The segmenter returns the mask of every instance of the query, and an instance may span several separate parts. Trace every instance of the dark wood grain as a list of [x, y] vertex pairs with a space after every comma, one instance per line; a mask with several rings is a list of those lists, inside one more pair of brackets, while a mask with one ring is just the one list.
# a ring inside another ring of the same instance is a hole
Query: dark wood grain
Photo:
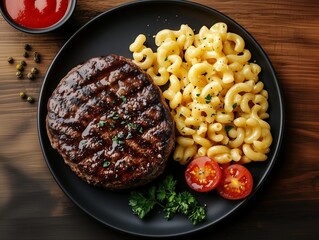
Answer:
[[[269, 56], [276, 70], [283, 90], [286, 110], [286, 125], [285, 140], [278, 160], [266, 183], [255, 197], [241, 210], [216, 226], [191, 236], [206, 239], [318, 239], [319, 213], [319, 127], [318, 123], [319, 115], [319, 5], [317, 0], [272, 0], [262, 1], [246, 0], [240, 1], [228, 0], [197, 0], [196, 2], [206, 5], [222, 12], [236, 21], [251, 33], [262, 46]], [[53, 179], [44, 161], [40, 148], [37, 132], [36, 116], [37, 108], [37, 100], [42, 82], [48, 66], [56, 54], [72, 33], [95, 16], [128, 1], [78, 0], [77, 8], [70, 22], [60, 31], [39, 36], [22, 33], [9, 26], [1, 16], [0, 21], [0, 233], [0, 238], [4, 240], [25, 239], [139, 239], [106, 227], [91, 218], [74, 205], [64, 194]], [[14, 65], [7, 64], [7, 57], [11, 56], [21, 61], [25, 42], [30, 44], [43, 56], [40, 64], [30, 63], [27, 67], [37, 66], [40, 72], [35, 81], [16, 80]], [[18, 94], [22, 90], [35, 97], [35, 104], [30, 104], [20, 99]]]

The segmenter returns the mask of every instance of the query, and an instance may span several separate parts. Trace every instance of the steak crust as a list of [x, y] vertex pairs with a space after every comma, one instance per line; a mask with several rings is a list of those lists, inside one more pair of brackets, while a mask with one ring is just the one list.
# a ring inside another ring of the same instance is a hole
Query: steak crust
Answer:
[[46, 119], [47, 133], [52, 146], [61, 154], [66, 164], [81, 178], [90, 184], [113, 190], [130, 188], [146, 184], [158, 177], [164, 170], [175, 142], [174, 123], [168, 107], [159, 89], [153, 82], [150, 76], [143, 71], [130, 60], [118, 55], [110, 55], [106, 56], [93, 58], [71, 70], [60, 82], [50, 98], [47, 107], [48, 113]]

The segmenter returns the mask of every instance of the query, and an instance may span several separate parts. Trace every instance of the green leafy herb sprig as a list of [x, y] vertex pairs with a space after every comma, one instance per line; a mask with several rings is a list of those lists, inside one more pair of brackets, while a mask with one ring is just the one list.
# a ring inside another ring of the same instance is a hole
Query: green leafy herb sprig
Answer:
[[131, 192], [129, 199], [129, 205], [131, 206], [133, 213], [137, 215], [142, 220], [156, 205], [160, 207], [165, 213], [164, 217], [168, 220], [172, 218], [177, 213], [186, 215], [191, 222], [195, 225], [205, 220], [206, 220], [206, 208], [200, 205], [192, 194], [186, 191], [181, 192], [177, 193], [175, 189], [177, 181], [173, 179], [172, 175], [169, 175], [160, 183], [156, 186], [149, 187], [145, 192], [139, 192], [135, 191]]

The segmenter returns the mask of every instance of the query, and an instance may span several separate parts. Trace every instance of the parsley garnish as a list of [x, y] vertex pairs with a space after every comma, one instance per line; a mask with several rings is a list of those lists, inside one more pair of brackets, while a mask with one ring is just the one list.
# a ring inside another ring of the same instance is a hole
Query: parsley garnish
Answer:
[[103, 164], [103, 166], [104, 168], [110, 166], [110, 161], [105, 161]]
[[127, 125], [129, 129], [131, 129], [136, 130], [138, 126], [136, 124], [132, 123], [128, 123]]
[[225, 130], [228, 135], [228, 132], [234, 127], [229, 125], [227, 126], [225, 126]]
[[209, 93], [205, 98], [207, 104], [211, 102], [212, 97]]
[[127, 137], [126, 135], [126, 139], [130, 139], [134, 137], [133, 136], [131, 132], [128, 132]]
[[81, 140], [80, 143], [81, 147], [85, 146], [88, 142], [88, 140]]
[[237, 107], [237, 103], [234, 103], [232, 106], [233, 110], [234, 109]]
[[124, 141], [122, 140], [121, 139], [119, 136], [114, 136], [112, 139], [112, 141], [117, 143], [118, 144], [124, 144]]
[[112, 111], [111, 111], [109, 115], [108, 114], [107, 118], [112, 118], [114, 120], [120, 119], [118, 118], [120, 117], [116, 112]]
[[153, 186], [148, 189], [144, 192], [140, 192], [132, 191], [129, 200], [129, 204], [132, 208], [133, 213], [137, 215], [139, 218], [143, 219], [156, 205], [163, 209], [164, 213], [165, 213], [164, 217], [168, 220], [174, 217], [174, 215], [179, 213], [186, 215], [191, 222], [195, 225], [205, 220], [206, 218], [206, 210], [204, 206], [200, 206], [195, 198], [189, 192], [185, 191], [177, 193], [175, 188], [177, 181], [171, 176], [167, 176], [158, 186]]
[[126, 96], [123, 96], [122, 94], [121, 98], [124, 103], [128, 102], [127, 101], [127, 100]]
[[106, 122], [101, 120], [100, 120], [98, 124], [98, 127], [102, 127], [106, 125]]
[[107, 114], [107, 118], [112, 118], [115, 114], [114, 110], [113, 112], [112, 110], [108, 116]]

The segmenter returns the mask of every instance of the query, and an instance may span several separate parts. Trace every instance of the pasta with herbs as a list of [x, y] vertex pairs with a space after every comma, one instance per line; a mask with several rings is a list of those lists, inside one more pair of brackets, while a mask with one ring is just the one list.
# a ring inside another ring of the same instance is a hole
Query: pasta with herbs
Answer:
[[164, 29], [155, 35], [156, 52], [146, 46], [146, 35], [140, 34], [130, 46], [130, 50], [133, 54], [133, 61], [150, 75], [158, 86], [163, 86], [163, 96], [168, 100], [177, 130], [176, 147], [172, 158], [184, 165], [192, 158], [205, 155], [214, 159], [221, 164], [233, 161], [240, 163], [247, 163], [253, 161], [266, 161], [272, 140], [270, 125], [264, 120], [269, 117], [268, 111], [268, 92], [264, 88], [263, 82], [259, 81], [259, 74], [262, 68], [257, 64], [251, 61], [251, 52], [245, 48], [245, 40], [236, 33], [228, 32], [226, 23], [218, 22], [209, 28], [205, 26], [201, 27], [196, 35], [188, 25], [182, 24], [179, 30]]

